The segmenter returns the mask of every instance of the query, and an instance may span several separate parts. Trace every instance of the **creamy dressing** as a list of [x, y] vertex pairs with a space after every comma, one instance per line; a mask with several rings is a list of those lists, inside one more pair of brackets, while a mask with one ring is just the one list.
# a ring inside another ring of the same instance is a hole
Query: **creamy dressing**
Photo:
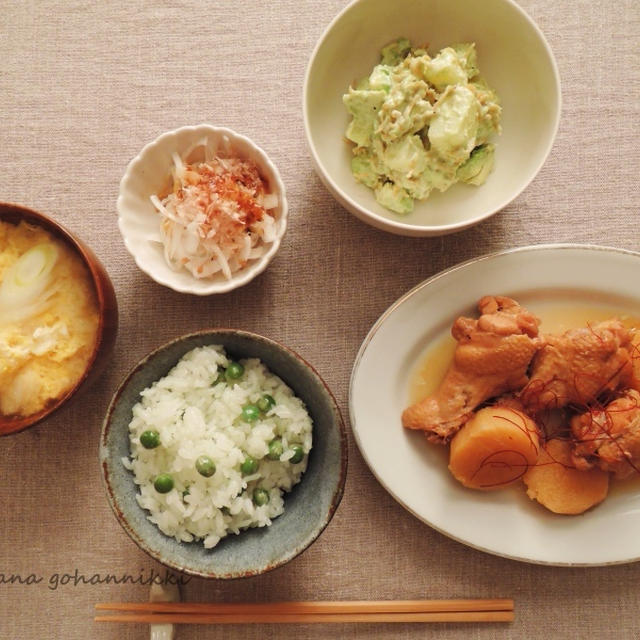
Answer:
[[346, 138], [354, 143], [351, 167], [355, 179], [373, 190], [377, 201], [385, 208], [402, 215], [410, 213], [414, 207], [414, 200], [425, 200], [433, 190], [444, 191], [457, 182], [481, 185], [492, 169], [494, 160], [494, 145], [489, 143], [490, 136], [500, 133], [501, 108], [498, 97], [479, 75], [475, 45], [471, 43], [460, 43], [444, 48], [433, 58], [423, 48], [412, 48], [407, 38], [401, 38], [382, 49], [380, 64], [376, 65], [368, 77], [362, 79], [343, 96], [344, 105], [352, 118], [346, 131]]

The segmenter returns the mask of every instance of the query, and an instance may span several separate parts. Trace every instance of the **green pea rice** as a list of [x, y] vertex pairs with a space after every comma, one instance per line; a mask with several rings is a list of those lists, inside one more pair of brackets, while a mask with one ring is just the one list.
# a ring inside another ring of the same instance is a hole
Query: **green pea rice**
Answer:
[[[123, 463], [133, 474], [139, 489], [137, 499], [140, 506], [149, 512], [149, 518], [165, 534], [183, 542], [202, 541], [205, 548], [212, 548], [225, 536], [252, 527], [269, 526], [285, 509], [284, 494], [299, 482], [306, 468], [312, 443], [312, 422], [304, 404], [280, 378], [270, 372], [259, 359], [240, 360], [245, 370], [240, 378], [231, 380], [219, 375], [231, 363], [222, 346], [202, 346], [189, 351], [167, 375], [141, 392], [141, 399], [133, 408], [133, 416], [129, 426], [130, 456], [123, 459]], [[276, 402], [250, 423], [243, 419], [242, 409], [248, 404], [256, 404], [267, 393]], [[202, 476], [195, 467], [199, 456], [208, 456], [215, 465], [215, 473], [210, 477]], [[167, 473], [173, 478], [173, 487], [168, 493], [159, 493], [154, 487], [155, 477]], [[158, 431], [160, 446], [147, 450], [140, 442], [141, 435], [148, 430]], [[240, 468], [248, 455], [258, 462], [257, 471], [244, 476]], [[282, 441], [282, 454], [274, 460], [269, 457], [269, 445], [276, 437]], [[296, 445], [303, 448], [304, 456], [297, 464], [291, 460], [296, 454]], [[253, 499], [255, 490], [261, 499]]]

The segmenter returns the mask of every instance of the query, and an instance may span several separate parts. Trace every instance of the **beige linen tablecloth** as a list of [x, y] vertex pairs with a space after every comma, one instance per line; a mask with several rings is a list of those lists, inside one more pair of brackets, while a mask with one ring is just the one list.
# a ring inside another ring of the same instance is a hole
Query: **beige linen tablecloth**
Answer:
[[[640, 5], [636, 0], [520, 0], [521, 6], [540, 24], [557, 58], [563, 85], [563, 114], [555, 147], [537, 178], [516, 201], [478, 228], [441, 238], [413, 239], [384, 234], [356, 220], [333, 200], [314, 173], [304, 139], [301, 103], [303, 75], [312, 49], [327, 23], [346, 5], [344, 0], [80, 2], [76, 0], [0, 2], [0, 200], [22, 203], [52, 215], [90, 244], [112, 276], [120, 303], [120, 332], [111, 366], [92, 389], [42, 425], [0, 440], [0, 574], [21, 576], [26, 583], [0, 584], [0, 639], [73, 638], [128, 639], [149, 637], [147, 626], [97, 625], [92, 622], [94, 602], [148, 599], [147, 586], [85, 584], [93, 575], [122, 574], [145, 577], [163, 570], [132, 542], [112, 515], [103, 490], [97, 458], [99, 429], [108, 401], [122, 377], [147, 351], [184, 332], [217, 325], [252, 330], [287, 344], [314, 364], [333, 390], [347, 419], [349, 373], [359, 346], [376, 318], [401, 294], [438, 271], [486, 252], [545, 242], [597, 243], [638, 250], [640, 63], [638, 56]], [[182, 597], [193, 601], [514, 597], [517, 620], [511, 625], [285, 626], [180, 627], [178, 638], [403, 638], [640, 638], [640, 564], [597, 568], [558, 568], [521, 563], [475, 551], [436, 532], [407, 512], [380, 486], [362, 459], [348, 426], [350, 461], [345, 496], [332, 522], [315, 544], [291, 563], [264, 576], [234, 581], [189, 580]], [[255, 139], [278, 164], [289, 193], [291, 223], [281, 250], [267, 271], [251, 284], [230, 294], [200, 298], [174, 293], [143, 276], [125, 250], [116, 225], [115, 199], [124, 167], [142, 146], [167, 129], [203, 122], [229, 126]]]

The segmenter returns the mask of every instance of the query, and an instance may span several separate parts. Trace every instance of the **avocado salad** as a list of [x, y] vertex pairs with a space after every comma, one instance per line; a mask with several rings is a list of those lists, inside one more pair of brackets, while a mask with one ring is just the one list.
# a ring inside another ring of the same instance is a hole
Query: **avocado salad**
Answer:
[[489, 140], [492, 134], [500, 134], [501, 109], [498, 96], [479, 75], [475, 43], [463, 43], [444, 48], [432, 58], [424, 48], [413, 48], [407, 38], [401, 38], [382, 48], [380, 63], [375, 66], [369, 76], [362, 79], [343, 96], [343, 102], [352, 118], [346, 132], [347, 139], [354, 143], [351, 167], [355, 179], [373, 190], [377, 201], [386, 208], [398, 214], [409, 214], [413, 209], [415, 200], [425, 200], [433, 189], [444, 191], [457, 182], [479, 185], [484, 183], [493, 167], [495, 147]]

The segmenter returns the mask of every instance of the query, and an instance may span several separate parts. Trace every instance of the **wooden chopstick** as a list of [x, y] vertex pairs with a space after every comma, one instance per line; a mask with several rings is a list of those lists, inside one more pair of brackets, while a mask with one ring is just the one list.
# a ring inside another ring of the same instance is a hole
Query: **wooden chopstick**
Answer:
[[442, 600], [322, 601], [265, 602], [261, 603], [203, 603], [169, 602], [115, 603], [99, 603], [94, 606], [98, 610], [137, 612], [231, 614], [260, 613], [288, 614], [325, 613], [381, 613], [491, 611], [513, 610], [514, 604], [512, 599], [449, 599]]
[[96, 616], [93, 621], [100, 622], [140, 623], [153, 624], [243, 624], [318, 623], [412, 623], [457, 622], [509, 622], [514, 620], [514, 611], [469, 611], [464, 612], [400, 613], [327, 614], [248, 614], [244, 615], [186, 614], [137, 614]]
[[355, 601], [315, 601], [256, 603], [172, 603], [160, 602], [138, 603], [101, 603], [96, 605], [97, 610], [121, 612], [118, 614], [95, 616], [95, 622], [132, 622], [152, 624], [170, 623], [177, 624], [327, 623], [376, 623], [475, 622], [508, 622], [514, 620], [514, 604], [512, 599], [460, 599], [454, 600]]

